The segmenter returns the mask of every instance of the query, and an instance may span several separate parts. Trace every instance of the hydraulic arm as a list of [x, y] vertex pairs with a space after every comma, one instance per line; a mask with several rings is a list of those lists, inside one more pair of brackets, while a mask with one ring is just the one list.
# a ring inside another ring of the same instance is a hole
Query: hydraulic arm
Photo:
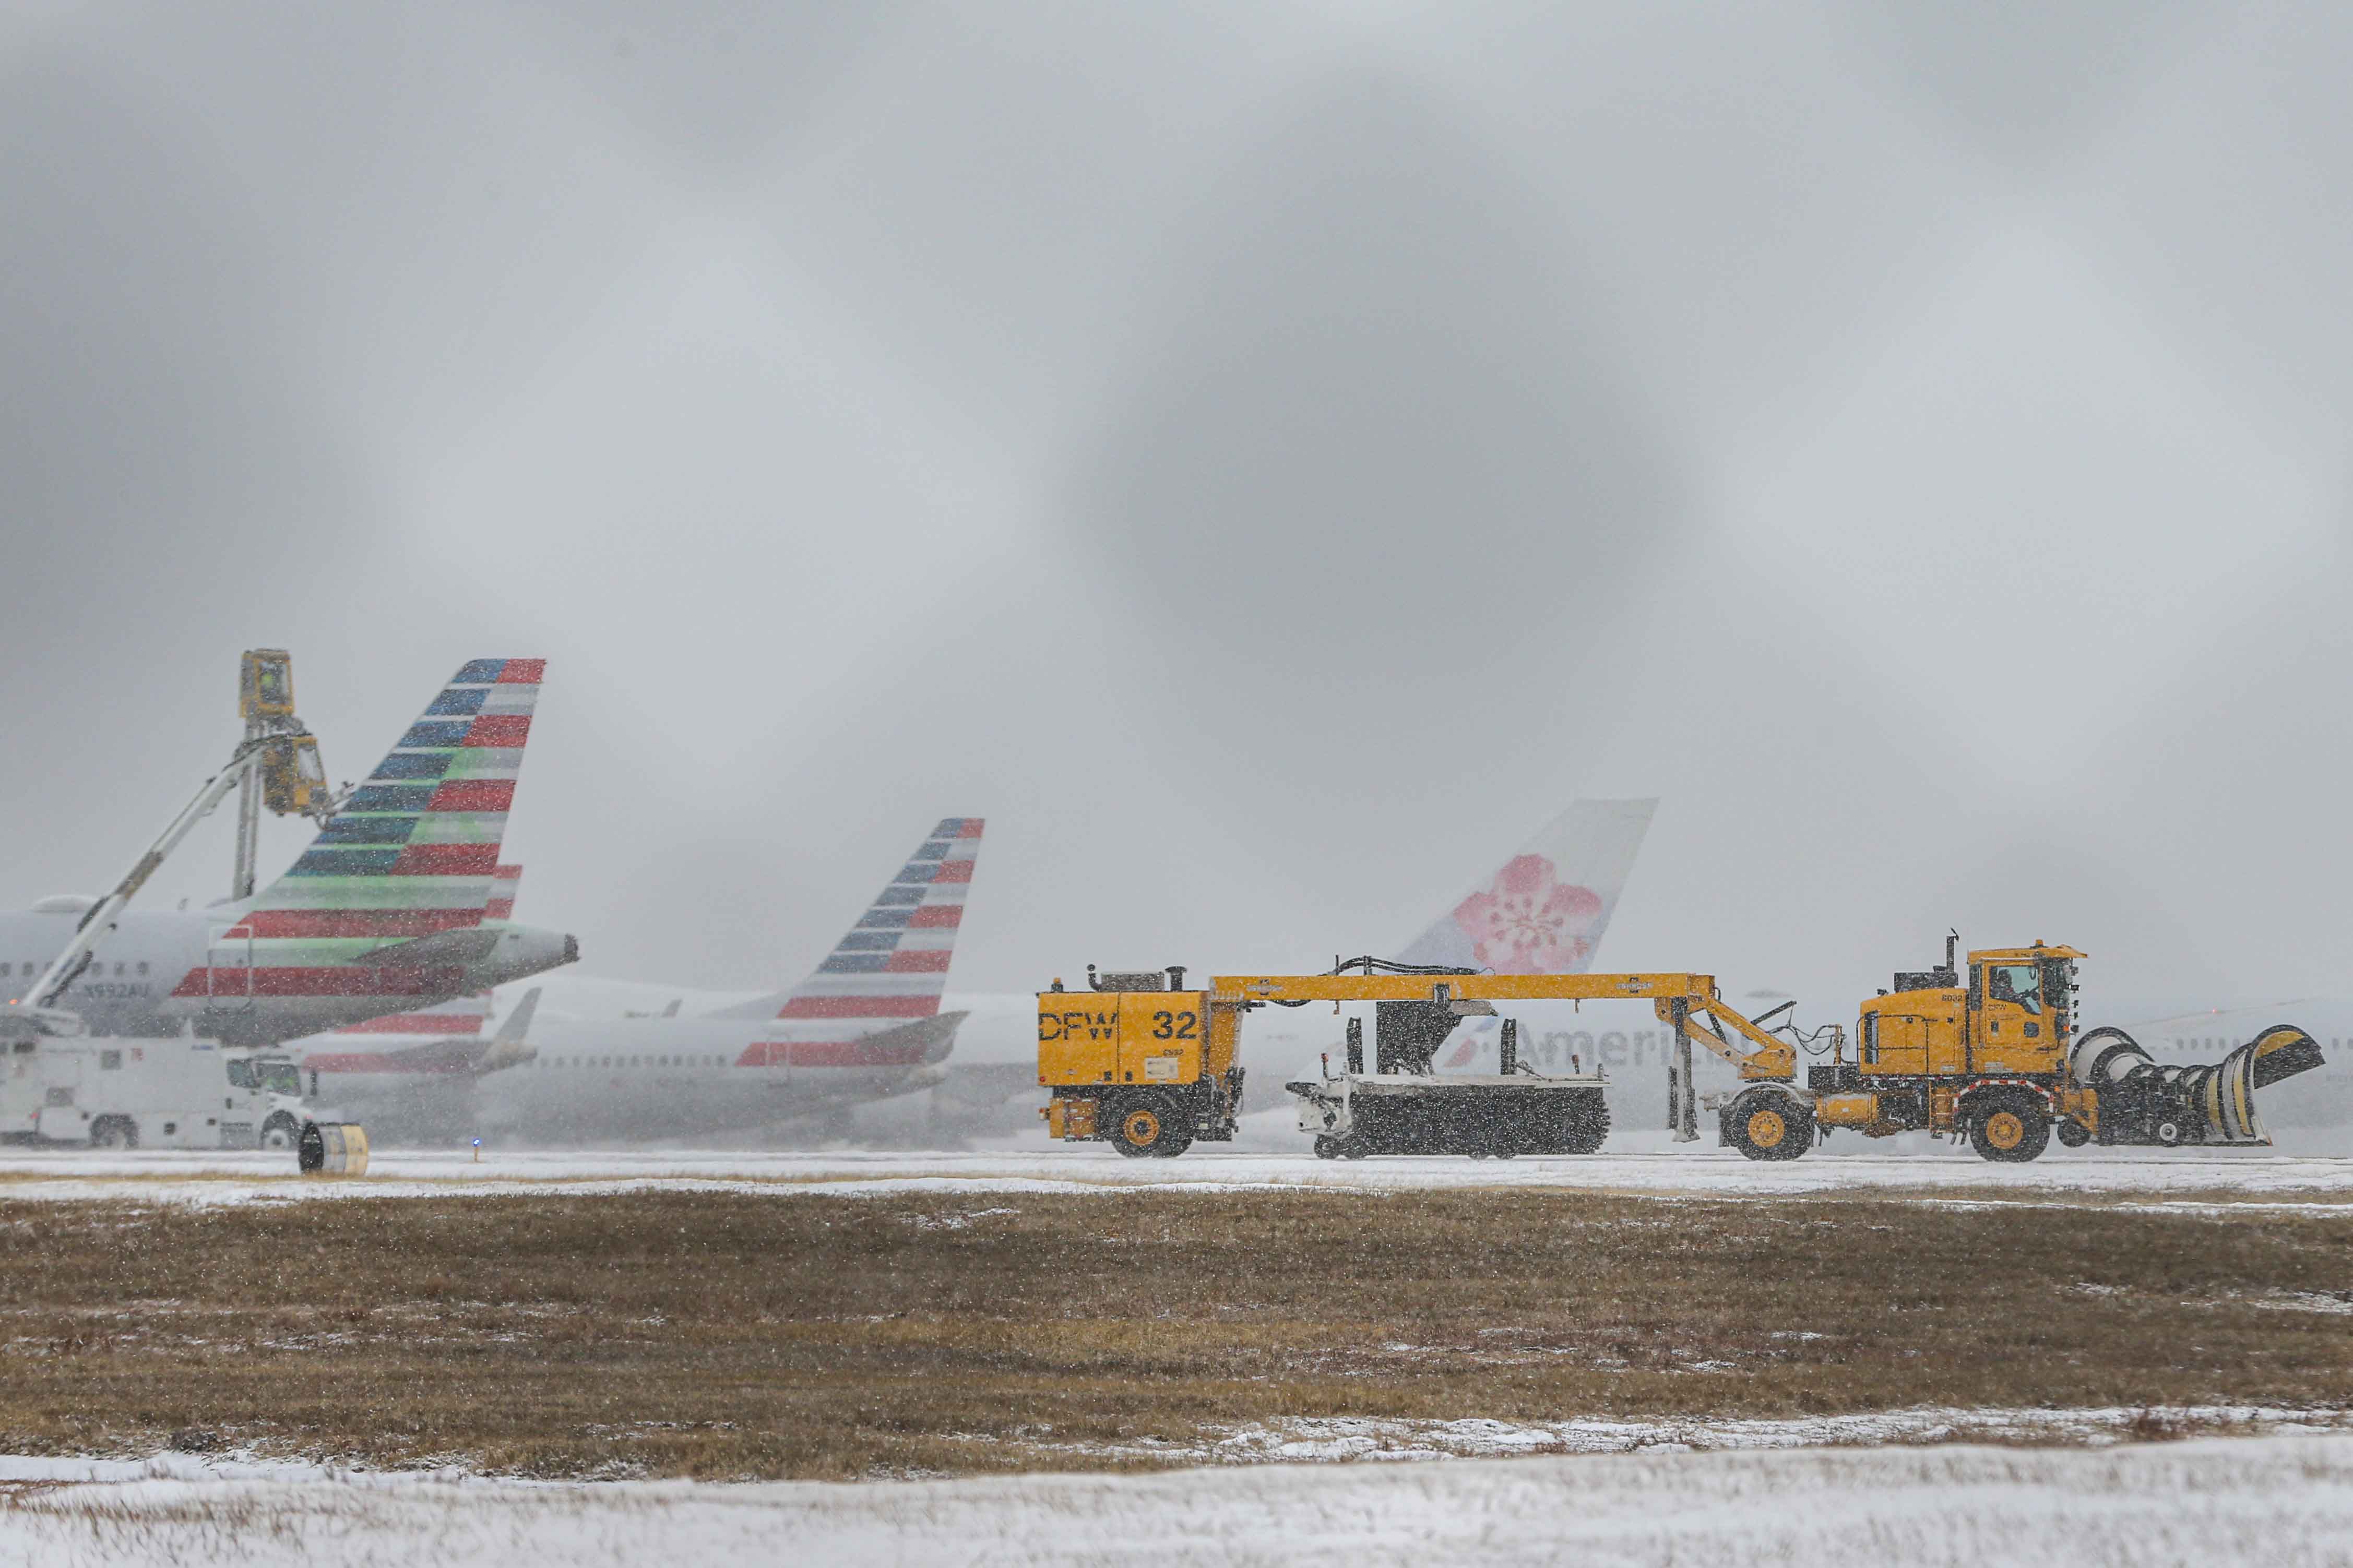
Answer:
[[1543, 1001], [1649, 1001], [1677, 1033], [1683, 1134], [1692, 1138], [1690, 1042], [1732, 1060], [1746, 1079], [1786, 1080], [1794, 1076], [1794, 1049], [1721, 1000], [1713, 976], [1695, 973], [1492, 974], [1359, 958], [1317, 974], [1218, 975], [1205, 991], [1181, 991], [1183, 969], [1090, 975], [1091, 991], [1039, 993], [1040, 1083], [1054, 1091], [1046, 1113], [1052, 1136], [1111, 1141], [1125, 1153], [1176, 1153], [1196, 1139], [1229, 1139], [1240, 1095], [1239, 1036], [1244, 1016], [1257, 1007], [1322, 1003], [1374, 1005], [1377, 1058], [1373, 1072], [1363, 1071], [1361, 1024], [1352, 1023], [1347, 1072], [1314, 1084], [1289, 1085], [1323, 1121], [1317, 1152], [1588, 1152], [1609, 1126], [1600, 1077], [1551, 1078], [1521, 1068], [1507, 1045], [1516, 1039], [1514, 1021], [1504, 1019], [1504, 1072], [1482, 1079], [1434, 1072], [1434, 1052], [1463, 1017], [1497, 1016], [1500, 1005]]
[[254, 831], [260, 805], [280, 814], [298, 812], [323, 824], [341, 804], [326, 787], [314, 738], [293, 713], [290, 659], [281, 650], [248, 650], [241, 665], [240, 704], [248, 732], [225, 766], [201, 784], [188, 803], [111, 891], [85, 912], [67, 947], [26, 991], [22, 1001], [0, 1006], [0, 1035], [77, 1035], [84, 1032], [80, 1018], [58, 1007], [58, 1001], [88, 966], [98, 945], [116, 929], [122, 910], [197, 824], [212, 813], [232, 789], [242, 792], [237, 851], [237, 897], [251, 896]]

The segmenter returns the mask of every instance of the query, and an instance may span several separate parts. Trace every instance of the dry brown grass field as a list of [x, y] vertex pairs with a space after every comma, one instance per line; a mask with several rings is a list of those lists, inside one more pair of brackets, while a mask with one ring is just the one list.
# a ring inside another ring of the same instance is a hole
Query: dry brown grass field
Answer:
[[1436, 1191], [1385, 1194], [1176, 1192], [871, 1198], [697, 1194], [403, 1199], [207, 1209], [0, 1202], [0, 1450], [140, 1453], [173, 1441], [395, 1464], [453, 1461], [515, 1474], [812, 1478], [1153, 1464], [1149, 1447], [1282, 1416], [1544, 1419], [1836, 1415], [1915, 1405], [2353, 1405], [2353, 1218], [2274, 1207], [2187, 1215], [2052, 1205], [1953, 1206], [1895, 1197], [1723, 1201]]

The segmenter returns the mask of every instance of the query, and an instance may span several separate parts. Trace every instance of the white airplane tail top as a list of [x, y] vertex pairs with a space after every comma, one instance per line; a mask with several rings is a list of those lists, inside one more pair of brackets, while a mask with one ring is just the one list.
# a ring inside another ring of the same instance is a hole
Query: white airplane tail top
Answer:
[[1404, 963], [1462, 966], [1504, 973], [1575, 973], [1587, 972], [1608, 925], [1658, 802], [1654, 799], [1578, 800], [1396, 956]]
[[811, 975], [788, 990], [721, 1011], [715, 1017], [770, 1019], [762, 1062], [807, 1066], [873, 1066], [944, 1058], [957, 1015], [941, 1017], [940, 1005], [984, 826], [983, 818], [943, 819]]

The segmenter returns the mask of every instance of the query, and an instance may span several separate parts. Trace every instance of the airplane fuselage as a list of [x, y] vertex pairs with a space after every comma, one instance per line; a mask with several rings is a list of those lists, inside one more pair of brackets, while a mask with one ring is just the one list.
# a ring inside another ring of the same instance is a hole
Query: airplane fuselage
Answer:
[[476, 1076], [479, 1042], [412, 1040], [296, 1042], [290, 1049], [305, 1073], [317, 1072], [317, 1094], [364, 1121], [379, 1109], [402, 1121], [432, 1121], [413, 1135], [448, 1135], [464, 1117], [485, 1134], [543, 1142], [609, 1139], [685, 1138], [768, 1126], [849, 1103], [886, 1096], [924, 1080], [947, 1052], [958, 1017], [945, 1014], [917, 1027], [822, 1047], [777, 1039], [766, 1021], [698, 1017], [584, 1020], [542, 1017], [530, 1031], [532, 1057], [520, 1064]]
[[[68, 988], [57, 1005], [81, 1016], [92, 1034], [152, 1038], [186, 1032], [236, 1045], [269, 1045], [447, 1000], [576, 960], [578, 947], [569, 935], [504, 922], [485, 922], [481, 930], [497, 937], [487, 952], [453, 963], [372, 965], [357, 963], [295, 968], [254, 963], [248, 940], [230, 937], [243, 911], [239, 907], [196, 910], [129, 911], [100, 945], [89, 968]], [[0, 913], [0, 996], [20, 998], [73, 936], [80, 910], [62, 908]]]

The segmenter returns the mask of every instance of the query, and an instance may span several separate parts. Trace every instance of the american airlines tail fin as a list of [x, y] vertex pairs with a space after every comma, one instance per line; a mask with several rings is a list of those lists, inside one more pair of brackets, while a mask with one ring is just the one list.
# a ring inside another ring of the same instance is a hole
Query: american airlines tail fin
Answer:
[[[487, 991], [457, 997], [432, 1006], [366, 1019], [332, 1031], [308, 1037], [301, 1044], [307, 1048], [324, 1049], [351, 1037], [423, 1037], [471, 1040], [479, 1037], [491, 1012], [491, 993]], [[511, 919], [522, 869], [520, 865], [499, 865], [493, 873], [491, 892], [484, 910], [487, 921]]]
[[1396, 956], [1403, 963], [1456, 965], [1502, 973], [1577, 973], [1589, 969], [1658, 803], [1654, 799], [1577, 801]]
[[349, 964], [364, 957], [375, 963], [442, 963], [468, 956], [429, 945], [481, 925], [499, 889], [499, 851], [546, 661], [533, 658], [478, 658], [464, 664], [291, 868], [259, 896], [230, 937], [252, 942], [254, 964], [268, 967]]
[[522, 869], [521, 864], [501, 864], [494, 868], [491, 889], [485, 907], [484, 919], [495, 921], [511, 920], [518, 894]]
[[813, 973], [792, 988], [731, 1007], [712, 1016], [741, 1018], [839, 1019], [881, 1025], [889, 1021], [929, 1017], [937, 1013], [983, 831], [983, 818], [949, 818], [941, 821]]

